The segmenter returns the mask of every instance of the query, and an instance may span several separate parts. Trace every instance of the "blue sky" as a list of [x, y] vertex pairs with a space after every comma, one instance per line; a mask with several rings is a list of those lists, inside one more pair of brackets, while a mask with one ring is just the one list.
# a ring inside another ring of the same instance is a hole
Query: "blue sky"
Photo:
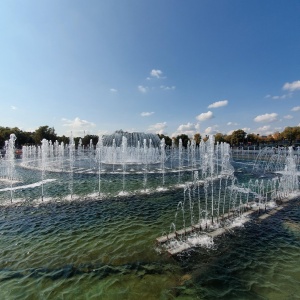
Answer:
[[184, 133], [190, 135], [199, 132], [203, 135], [219, 132], [229, 135], [233, 130], [242, 129], [249, 133], [264, 135], [283, 130], [287, 126], [300, 126], [300, 1], [296, 0], [217, 0], [117, 0], [78, 1], [50, 0], [23, 1], [3, 0], [0, 4], [0, 88], [1, 126], [18, 127], [23, 130], [33, 131], [41, 125], [53, 126], [58, 134], [70, 135], [71, 131], [76, 135], [110, 133], [116, 130], [137, 131], [162, 133], [172, 136]]

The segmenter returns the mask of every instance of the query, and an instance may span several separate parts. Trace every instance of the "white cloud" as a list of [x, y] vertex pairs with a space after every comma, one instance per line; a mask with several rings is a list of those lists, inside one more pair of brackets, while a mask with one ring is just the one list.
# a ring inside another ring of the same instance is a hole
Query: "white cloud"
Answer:
[[[157, 70], [153, 69], [152, 71], [151, 69], [150, 75], [153, 77], [157, 78], [161, 78], [163, 72], [161, 70]], [[149, 79], [149, 78], [150, 77], [146, 78]]]
[[227, 125], [230, 126], [230, 125], [237, 126], [239, 124], [235, 122], [228, 122]]
[[273, 128], [272, 130], [270, 125], [267, 125], [257, 128], [256, 132], [257, 132], [262, 135], [266, 135], [273, 134], [274, 132]]
[[175, 90], [176, 87], [174, 86], [167, 86], [161, 85], [160, 88], [164, 90]]
[[212, 129], [213, 131], [212, 127], [207, 127], [204, 131], [205, 134], [212, 134]]
[[296, 90], [300, 90], [300, 80], [296, 81], [295, 81], [291, 83], [285, 83], [283, 87], [283, 90], [287, 90], [292, 92]]
[[145, 87], [141, 85], [140, 86], [139, 84], [138, 89], [141, 93], [147, 93], [148, 89], [148, 87]]
[[190, 130], [195, 128], [195, 125], [191, 123], [188, 122], [187, 124], [183, 124], [179, 126], [177, 130], [179, 131], [183, 131]]
[[196, 116], [196, 119], [199, 121], [203, 121], [208, 120], [214, 118], [214, 116], [212, 112], [211, 111], [207, 111], [209, 112], [198, 114], [200, 115]]
[[280, 98], [280, 96], [272, 96], [272, 99], [276, 100]]
[[196, 132], [193, 130], [188, 130], [184, 131], [177, 131], [173, 132], [171, 136], [174, 137], [178, 137], [176, 136], [184, 134], [190, 137], [193, 137], [194, 136]]
[[143, 112], [140, 114], [143, 118], [144, 117], [150, 116], [154, 114], [154, 112]]
[[266, 113], [266, 114], [256, 116], [254, 119], [255, 122], [272, 122], [277, 121], [278, 114], [276, 113], [269, 113], [271, 114]]
[[182, 134], [185, 134], [191, 137], [193, 137], [196, 132], [197, 128], [199, 128], [199, 124], [194, 124], [189, 122], [186, 124], [181, 124], [173, 134], [172, 132], [172, 137], [175, 137]]
[[226, 106], [228, 105], [228, 100], [221, 100], [223, 101], [218, 101], [213, 103], [208, 106], [208, 108], [216, 108]]
[[217, 129], [219, 126], [217, 125], [213, 125], [215, 126], [211, 126], [207, 127], [204, 131], [204, 134], [208, 135], [213, 134], [214, 134], [218, 133]]
[[17, 108], [17, 107], [12, 105], [11, 108], [12, 110], [16, 110]]
[[282, 118], [289, 119], [293, 119], [293, 116], [289, 115], [287, 115]]
[[[247, 127], [243, 127], [245, 128], [238, 128], [240, 129], [247, 133], [247, 134], [250, 133], [251, 128]], [[231, 130], [226, 133], [227, 135], [231, 135], [233, 132], [237, 130], [238, 129], [233, 129]]]
[[241, 129], [243, 130], [243, 131], [247, 133], [249, 133], [251, 129], [249, 127], [245, 127]]
[[86, 132], [96, 126], [94, 123], [84, 120], [83, 120], [78, 117], [77, 116], [74, 120], [70, 120], [65, 118], [62, 118], [63, 126], [68, 127], [71, 132], [72, 130], [73, 136], [83, 136], [84, 133], [88, 134]]
[[295, 106], [297, 107], [294, 107], [290, 110], [293, 111], [300, 111], [300, 106]]
[[290, 94], [284, 94], [280, 96], [272, 96], [271, 98], [275, 100], [282, 99], [290, 98], [292, 95], [292, 93], [288, 93]]
[[286, 99], [287, 98], [291, 98], [293, 95], [293, 93], [291, 92], [286, 94], [280, 95], [275, 95], [273, 96], [269, 94], [264, 97], [265, 98], [276, 100]]
[[157, 123], [149, 126], [148, 130], [146, 130], [153, 133], [162, 134], [163, 134], [165, 129], [167, 128], [167, 123], [165, 122], [160, 122], [162, 123]]
[[113, 93], [117, 93], [119, 91], [116, 89], [112, 88], [109, 90]]
[[272, 127], [269, 125], [265, 125], [256, 129], [259, 131], [265, 131], [270, 129]]

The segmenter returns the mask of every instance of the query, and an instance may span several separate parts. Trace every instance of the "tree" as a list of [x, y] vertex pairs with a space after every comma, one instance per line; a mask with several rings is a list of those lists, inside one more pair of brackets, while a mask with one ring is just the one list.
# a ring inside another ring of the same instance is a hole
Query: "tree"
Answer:
[[277, 131], [272, 135], [273, 137], [275, 142], [279, 143], [282, 139], [282, 134], [278, 131]]
[[48, 126], [41, 126], [33, 133], [33, 137], [36, 144], [41, 144], [41, 142], [43, 139], [50, 140], [54, 143], [57, 138], [57, 136], [53, 127], [51, 128]]
[[6, 141], [10, 138], [10, 134], [13, 133], [11, 128], [7, 127], [0, 127], [0, 145], [1, 149], [3, 146], [4, 148], [5, 142]]
[[224, 136], [225, 142], [231, 145], [231, 134], [229, 135]]
[[239, 130], [233, 131], [233, 133], [231, 135], [231, 146], [236, 145], [240, 145], [241, 143], [244, 144], [246, 134], [247, 134], [244, 130], [240, 129]]
[[87, 135], [83, 137], [82, 141], [82, 145], [86, 147], [90, 145], [90, 140], [92, 140], [92, 143], [95, 147], [98, 142], [98, 136], [96, 135]]
[[67, 137], [64, 135], [60, 137], [57, 137], [58, 142], [61, 143], [63, 142], [65, 144], [69, 144], [69, 137]]
[[33, 133], [31, 132], [29, 132], [23, 131], [17, 128], [13, 128], [14, 130], [14, 132], [17, 138], [16, 141], [16, 147], [18, 148], [22, 148], [23, 145], [33, 145], [34, 143]]
[[75, 146], [75, 148], [77, 148], [79, 144], [79, 142], [81, 138], [79, 137], [73, 137], [74, 142]]
[[196, 145], [199, 145], [201, 141], [201, 137], [200, 133], [196, 133], [194, 136], [194, 139], [196, 143]]
[[272, 144], [276, 141], [275, 140], [272, 134], [270, 134], [266, 137], [265, 138], [265, 142], [268, 144]]
[[248, 134], [247, 137], [248, 144], [258, 144], [259, 140], [259, 136], [257, 134], [251, 133], [252, 134]]
[[300, 139], [300, 127], [298, 126], [294, 127], [286, 127], [282, 133], [282, 137], [287, 140], [288, 140], [290, 145], [292, 145], [296, 140]]
[[225, 137], [227, 136], [221, 133], [217, 133], [216, 135], [215, 133], [215, 142], [220, 142], [218, 143], [225, 142], [226, 141]]
[[172, 139], [170, 137], [163, 134], [158, 134], [158, 137], [162, 140], [164, 137], [165, 141], [165, 145], [167, 146], [171, 146], [172, 144]]
[[6, 127], [0, 127], [0, 148], [4, 147], [5, 143], [5, 141], [9, 140], [10, 136], [10, 134], [14, 133], [15, 134], [17, 139], [16, 140], [15, 145], [17, 148], [21, 148], [23, 145], [28, 144], [33, 144], [34, 142], [33, 137], [31, 132], [27, 132], [23, 131], [16, 127], [12, 128]]
[[184, 134], [180, 134], [182, 135], [178, 135], [175, 139], [175, 143], [178, 147], [179, 143], [180, 138], [182, 141], [182, 143], [183, 147], [187, 147], [187, 146], [189, 139], [188, 135]]

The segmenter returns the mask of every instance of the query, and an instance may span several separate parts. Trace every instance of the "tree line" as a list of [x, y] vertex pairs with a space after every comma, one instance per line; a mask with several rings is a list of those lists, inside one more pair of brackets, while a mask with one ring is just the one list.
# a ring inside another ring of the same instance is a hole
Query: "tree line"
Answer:
[[[287, 127], [281, 132], [276, 132], [263, 137], [258, 134], [252, 133], [246, 133], [242, 128], [232, 132], [232, 134], [226, 134], [218, 133], [214, 134], [216, 142], [226, 142], [233, 146], [248, 146], [271, 145], [285, 146], [290, 145], [300, 144], [300, 129], [299, 125], [294, 127]], [[56, 141], [68, 144], [70, 139], [64, 135], [60, 136], [56, 135], [54, 127], [45, 126], [41, 126], [33, 132], [23, 131], [16, 127], [13, 128], [0, 126], [0, 148], [3, 148], [6, 140], [10, 139], [10, 134], [14, 133], [17, 138], [15, 147], [20, 149], [23, 145], [40, 145], [43, 138], [44, 139], [50, 140], [54, 143]], [[164, 138], [167, 146], [171, 146], [173, 139], [176, 146], [178, 146], [180, 138], [182, 141], [182, 146], [187, 147], [189, 140], [190, 142], [193, 138], [198, 146], [201, 141], [206, 141], [209, 137], [206, 135], [201, 136], [201, 133], [196, 133], [192, 138], [185, 134], [182, 134], [172, 138], [163, 134], [158, 134], [160, 139]], [[98, 141], [98, 135], [86, 135], [82, 138], [76, 136], [74, 139], [76, 147], [81, 139], [83, 146], [87, 147], [92, 139], [92, 145], [96, 145]]]
[[[224, 142], [229, 143], [232, 147], [247, 146], [258, 146], [262, 145], [283, 146], [297, 145], [300, 146], [300, 129], [299, 125], [294, 127], [287, 127], [281, 132], [276, 131], [275, 133], [264, 136], [260, 136], [259, 134], [251, 133], [247, 134], [244, 130], [240, 129], [233, 131], [232, 134], [226, 134], [218, 133], [214, 134], [215, 142]], [[186, 147], [188, 143], [193, 138], [198, 146], [202, 139], [203, 141], [207, 141], [208, 135], [201, 136], [200, 133], [196, 133], [192, 138], [185, 134], [178, 135], [178, 136], [173, 138], [177, 146], [180, 138], [184, 147]], [[158, 136], [165, 139], [167, 145], [171, 145], [173, 140], [169, 137], [162, 134]]]
[[[33, 132], [23, 131], [16, 127], [12, 128], [8, 127], [0, 127], [0, 149], [5, 145], [5, 141], [10, 138], [10, 134], [14, 133], [17, 138], [15, 143], [16, 147], [20, 149], [23, 145], [40, 145], [42, 140], [46, 139], [53, 142], [58, 141], [59, 143], [64, 142], [62, 143], [69, 144], [69, 137], [64, 135], [60, 136], [57, 135], [53, 127], [45, 126], [41, 126]], [[83, 138], [77, 137], [74, 138], [75, 144], [78, 145], [80, 138], [82, 141], [82, 145], [86, 146], [90, 144], [90, 140], [92, 140], [93, 144], [96, 145], [98, 141], [98, 136], [94, 135], [87, 135]]]

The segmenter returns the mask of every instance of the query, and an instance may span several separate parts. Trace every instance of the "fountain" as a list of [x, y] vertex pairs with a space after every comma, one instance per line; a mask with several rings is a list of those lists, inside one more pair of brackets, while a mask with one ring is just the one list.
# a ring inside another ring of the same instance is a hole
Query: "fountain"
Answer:
[[13, 199], [13, 185], [16, 180], [17, 180], [15, 170], [15, 144], [16, 138], [15, 134], [11, 134], [9, 140], [5, 141], [5, 145], [4, 149], [5, 153], [4, 158], [0, 157], [0, 180], [9, 182], [10, 187], [10, 200], [12, 203]]
[[[188, 248], [196, 242], [186, 243], [190, 235], [200, 234], [212, 237], [222, 234], [233, 224], [235, 220], [250, 216], [255, 211], [266, 211], [271, 202], [282, 200], [299, 189], [298, 175], [299, 171], [299, 157], [295, 155], [291, 147], [286, 152], [275, 153], [263, 149], [256, 159], [253, 170], [257, 171], [274, 172], [273, 178], [265, 179], [251, 179], [247, 182], [239, 183], [236, 178], [230, 156], [230, 146], [225, 143], [215, 143], [214, 137], [210, 136], [206, 142], [201, 141], [198, 148], [193, 140], [184, 149], [181, 139], [177, 148], [173, 142], [171, 147], [167, 147], [164, 139], [159, 140], [158, 136], [139, 133], [130, 134], [122, 131], [118, 131], [112, 135], [100, 137], [96, 147], [90, 142], [89, 147], [83, 149], [81, 140], [76, 146], [71, 135], [69, 145], [54, 143], [43, 139], [40, 146], [23, 146], [23, 154], [21, 162], [15, 160], [14, 153], [15, 136], [11, 135], [10, 140], [6, 142], [5, 155], [1, 162], [1, 172], [4, 173], [3, 162], [5, 162], [5, 177], [10, 181], [10, 187], [1, 188], [0, 192], [10, 190], [10, 202], [14, 202], [13, 195], [14, 190], [20, 203], [23, 199], [31, 201], [44, 200], [47, 193], [52, 201], [97, 198], [127, 197], [146, 193], [159, 193], [163, 191], [183, 190], [183, 200], [177, 204], [175, 218], [172, 222], [168, 234], [157, 239], [172, 255]], [[13, 188], [13, 183], [15, 179], [15, 165], [17, 161], [17, 169], [23, 172], [29, 172], [41, 175], [33, 175], [33, 179], [27, 178], [26, 184], [19, 182]], [[26, 189], [41, 186], [41, 196], [36, 193], [26, 193]], [[166, 244], [173, 245], [175, 239], [177, 244], [175, 248]], [[0, 201], [6, 201], [0, 193]]]
[[[203, 182], [201, 187], [204, 198], [209, 209], [204, 209], [212, 222], [222, 213], [224, 214], [226, 210], [219, 200], [222, 196], [230, 208], [234, 203], [224, 198], [229, 189], [224, 178], [231, 178], [234, 173], [234, 169], [230, 161], [230, 148], [228, 144], [222, 143], [216, 143], [211, 135], [206, 143], [202, 140], [198, 148], [193, 140], [184, 149], [181, 139], [177, 148], [173, 142], [171, 147], [166, 147], [164, 139], [157, 141], [158, 137], [154, 135], [135, 133], [130, 134], [118, 130], [114, 135], [101, 137], [96, 147], [91, 142], [88, 148], [83, 148], [81, 140], [76, 147], [73, 137], [71, 135], [69, 145], [53, 143], [43, 139], [41, 146], [23, 146], [22, 162], [17, 167], [34, 171], [40, 172], [41, 176], [40, 186], [42, 186], [41, 199], [45, 198], [45, 188], [53, 181], [57, 181], [67, 183], [69, 194], [62, 197], [73, 199], [78, 180], [82, 177], [90, 179], [84, 183], [87, 187], [82, 195], [88, 197], [93, 194], [103, 197], [121, 196], [181, 188], [196, 181]], [[10, 158], [14, 142], [12, 137], [6, 144], [7, 153], [4, 159], [6, 172], [12, 172], [15, 160]], [[265, 171], [270, 169], [269, 165], [256, 164], [254, 169], [261, 168]], [[289, 159], [289, 169], [293, 161], [299, 159], [290, 152]], [[299, 163], [295, 161], [295, 172], [298, 173]], [[277, 171], [283, 171], [283, 167], [277, 167]], [[29, 184], [35, 183], [33, 178]], [[50, 195], [55, 199], [58, 195]]]
[[[282, 148], [280, 147], [276, 148], [268, 147], [264, 147], [258, 154], [255, 159], [255, 162], [253, 167], [253, 171], [257, 171], [265, 173], [270, 172], [282, 171], [284, 169], [286, 162], [286, 157], [290, 155], [291, 155], [291, 150], [294, 154], [294, 151], [292, 147], [286, 148]], [[299, 146], [294, 156], [296, 166], [299, 172], [300, 170], [300, 157]]]
[[[24, 146], [21, 159], [14, 156], [14, 138], [7, 142], [0, 162], [1, 178], [0, 183], [1, 295], [3, 299], [14, 299], [22, 295], [32, 298], [56, 298], [63, 294], [76, 298], [79, 294], [87, 297], [136, 298], [173, 298], [180, 297], [205, 298], [208, 282], [212, 297], [243, 298], [256, 297], [258, 293], [249, 294], [248, 282], [262, 282], [258, 289], [265, 289], [267, 274], [263, 273], [268, 262], [269, 283], [274, 286], [274, 270], [282, 272], [282, 266], [289, 262], [286, 273], [288, 285], [292, 279], [291, 273], [299, 250], [299, 206], [296, 200], [288, 200], [299, 191], [299, 170], [297, 153], [290, 148], [282, 159], [284, 163], [271, 168], [261, 163], [253, 170], [254, 160], [232, 160], [230, 145], [214, 142], [213, 136], [197, 145], [192, 140], [185, 149], [182, 144], [166, 146], [164, 140], [153, 142], [144, 135], [136, 141], [124, 135], [120, 140], [112, 139], [110, 144], [104, 144], [104, 138], [100, 137], [96, 146], [89, 142], [87, 147], [83, 147], [81, 141], [76, 146], [71, 136], [69, 144], [41, 140], [41, 146]], [[295, 279], [288, 288], [295, 285], [294, 291], [298, 295], [299, 288]], [[197, 293], [201, 287], [199, 279], [203, 280], [204, 294]], [[165, 253], [178, 256], [172, 260]], [[283, 276], [275, 283], [281, 285]], [[181, 277], [187, 279], [183, 286]], [[223, 278], [233, 278], [230, 283]], [[227, 285], [220, 292], [221, 284]], [[271, 298], [269, 294], [264, 294], [265, 298]]]
[[[224, 143], [215, 145], [213, 135], [206, 143], [202, 141], [199, 148], [193, 140], [187, 148], [183, 148], [181, 139], [177, 148], [173, 143], [171, 147], [166, 146], [164, 139], [159, 140], [157, 135], [137, 133], [127, 133], [119, 131], [112, 135], [101, 137], [95, 148], [91, 141], [89, 148], [83, 149], [81, 141], [75, 146], [74, 139], [71, 135], [69, 145], [53, 143], [43, 139], [41, 146], [24, 146], [22, 161], [19, 167], [41, 173], [42, 201], [45, 195], [45, 185], [53, 180], [67, 182], [69, 193], [69, 199], [73, 198], [79, 178], [84, 176], [90, 180], [85, 183], [89, 187], [90, 191], [83, 194], [88, 197], [92, 194], [96, 194], [101, 197], [124, 196], [140, 193], [158, 192], [183, 187], [185, 183], [193, 181], [193, 172], [198, 170], [199, 181], [208, 178], [215, 178], [232, 174], [234, 170], [230, 164], [230, 146]], [[56, 194], [50, 197], [55, 198]], [[46, 179], [46, 173], [49, 178]]]
[[[274, 172], [283, 174], [280, 176], [276, 176], [271, 179], [256, 179], [254, 182], [252, 178], [247, 183], [239, 184], [233, 173], [217, 178], [213, 177], [215, 164], [213, 163], [214, 157], [212, 153], [213, 148], [210, 143], [210, 149], [207, 153], [207, 157], [208, 165], [204, 164], [203, 168], [209, 175], [203, 181], [199, 181], [198, 176], [198, 172], [194, 172], [194, 183], [186, 183], [183, 195], [183, 200], [178, 203], [175, 215], [175, 219], [171, 224], [169, 233], [158, 238], [157, 241], [171, 255], [177, 254], [194, 246], [198, 243], [194, 241], [196, 240], [200, 242], [204, 239], [216, 237], [228, 231], [237, 221], [242, 222], [248, 221], [251, 214], [263, 211], [266, 213], [268, 208], [274, 208], [278, 202], [286, 202], [290, 197], [299, 195], [299, 186], [298, 157], [294, 155], [293, 148], [289, 147], [287, 153], [284, 157], [284, 166], [280, 172], [280, 166], [275, 169], [273, 164], [272, 169]], [[232, 167], [228, 166], [229, 162], [227, 154], [221, 165], [227, 164], [225, 170], [232, 170]], [[263, 171], [270, 170], [270, 166], [266, 164], [261, 165]], [[260, 219], [264, 219], [275, 212], [259, 216]], [[256, 164], [254, 169], [257, 171], [258, 167]], [[269, 159], [270, 163], [273, 163], [273, 159]], [[277, 207], [277, 211], [283, 208]], [[182, 218], [177, 217], [181, 214]]]
[[[123, 165], [124, 163], [129, 164], [143, 164], [143, 158], [147, 157], [146, 158], [148, 163], [152, 164], [156, 164], [160, 163], [160, 148], [161, 142], [158, 136], [154, 134], [148, 134], [135, 132], [131, 133], [120, 130], [111, 135], [103, 135], [103, 154], [102, 161], [107, 164], [119, 164]], [[126, 161], [124, 161], [124, 156], [126, 157]]]

